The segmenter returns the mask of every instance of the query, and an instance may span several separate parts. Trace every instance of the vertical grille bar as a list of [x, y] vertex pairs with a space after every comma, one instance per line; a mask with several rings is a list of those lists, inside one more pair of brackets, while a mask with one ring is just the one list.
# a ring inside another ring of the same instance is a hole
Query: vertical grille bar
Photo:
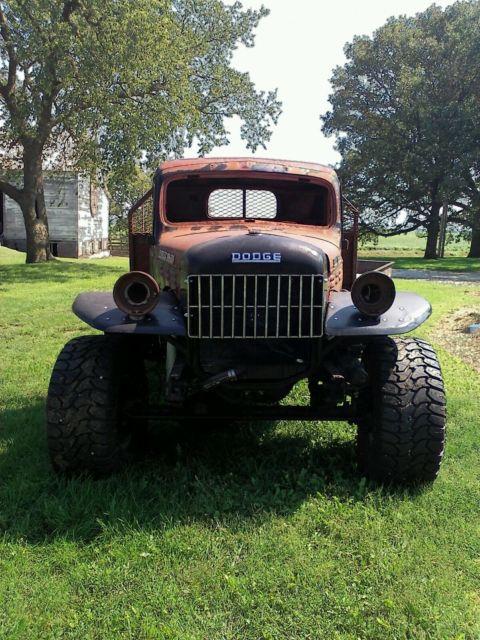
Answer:
[[266, 275], [266, 288], [265, 309], [265, 338], [268, 337], [268, 332], [269, 310], [269, 297], [270, 279], [270, 275]]
[[291, 321], [291, 300], [292, 276], [288, 275], [288, 290], [287, 311], [287, 337], [290, 337]]
[[224, 318], [225, 302], [224, 298], [225, 288], [225, 276], [221, 274], [221, 312], [220, 333], [220, 337], [223, 338], [224, 336]]
[[210, 313], [209, 327], [210, 331], [210, 338], [214, 337], [213, 336], [213, 277], [211, 274], [209, 278], [210, 292], [210, 303], [209, 307]]
[[234, 338], [235, 336], [235, 298], [236, 294], [235, 287], [235, 275], [232, 275], [232, 328], [231, 337]]
[[[187, 276], [187, 302], [188, 336], [195, 338], [242, 338], [246, 339], [269, 338], [307, 338], [320, 337], [322, 333], [323, 276], [314, 274], [207, 274]], [[238, 282], [243, 286], [243, 290], [239, 287]], [[309, 293], [307, 283], [310, 287]]]
[[245, 339], [246, 335], [246, 326], [247, 304], [247, 286], [248, 276], [244, 274], [243, 279], [244, 286], [243, 293], [243, 336]]
[[313, 335], [314, 303], [314, 277], [312, 274], [310, 285], [311, 289], [310, 296], [310, 334]]
[[257, 310], [258, 288], [258, 275], [255, 275], [254, 278], [254, 338], [258, 337], [257, 336]]
[[299, 329], [298, 333], [299, 337], [302, 337], [302, 329], [303, 307], [303, 276], [299, 276], [299, 302], [298, 325]]
[[202, 336], [202, 308], [201, 287], [201, 277], [198, 277], [198, 328], [199, 336]]
[[277, 278], [277, 303], [276, 314], [277, 312], [276, 319], [276, 335], [277, 339], [279, 337], [280, 323], [280, 313], [281, 291], [281, 283], [280, 276], [276, 276]]

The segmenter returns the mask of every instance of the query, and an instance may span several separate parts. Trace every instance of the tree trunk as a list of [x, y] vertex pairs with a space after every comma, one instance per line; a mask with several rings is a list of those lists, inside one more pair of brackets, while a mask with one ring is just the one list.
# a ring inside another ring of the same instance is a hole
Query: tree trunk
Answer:
[[438, 237], [440, 228], [439, 219], [440, 204], [437, 203], [432, 204], [430, 220], [427, 226], [427, 241], [424, 255], [424, 259], [437, 259], [438, 257], [437, 251]]
[[472, 235], [469, 253], [467, 258], [480, 258], [480, 219], [475, 221], [472, 230]]
[[27, 250], [26, 263], [32, 263], [43, 262], [51, 258], [47, 215], [44, 194], [44, 180], [42, 162], [42, 152], [35, 144], [24, 149], [24, 188], [20, 204], [24, 219], [27, 242]]

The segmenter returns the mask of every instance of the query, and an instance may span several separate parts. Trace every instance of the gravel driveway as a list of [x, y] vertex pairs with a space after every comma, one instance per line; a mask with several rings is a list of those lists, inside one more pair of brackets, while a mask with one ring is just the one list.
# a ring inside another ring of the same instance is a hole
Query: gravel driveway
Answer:
[[442, 271], [415, 269], [393, 269], [392, 276], [393, 278], [404, 279], [422, 279], [435, 281], [456, 282], [463, 283], [467, 282], [472, 283], [480, 283], [480, 272], [460, 272]]

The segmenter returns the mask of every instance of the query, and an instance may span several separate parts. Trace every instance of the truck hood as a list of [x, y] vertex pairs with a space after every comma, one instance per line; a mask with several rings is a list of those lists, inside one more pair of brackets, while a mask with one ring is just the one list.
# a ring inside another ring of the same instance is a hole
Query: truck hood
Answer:
[[[205, 274], [206, 264], [220, 261], [225, 268], [225, 260], [230, 264], [229, 273], [232, 265], [232, 254], [243, 253], [283, 253], [280, 260], [286, 263], [287, 256], [290, 267], [302, 256], [311, 256], [306, 262], [310, 264], [310, 258], [326, 255], [331, 263], [340, 256], [340, 229], [315, 227], [304, 225], [288, 225], [287, 229], [280, 226], [273, 228], [268, 228], [257, 225], [247, 226], [243, 224], [234, 225], [230, 224], [228, 226], [220, 225], [214, 227], [199, 225], [195, 228], [171, 230], [163, 233], [156, 253], [167, 253], [170, 262], [178, 265], [185, 260], [190, 263], [201, 259], [204, 266], [198, 265]], [[257, 263], [257, 271], [259, 262], [268, 262], [268, 256], [262, 256]], [[247, 265], [246, 261], [238, 264]], [[219, 272], [217, 269], [211, 273]], [[242, 266], [242, 272], [246, 271]]]

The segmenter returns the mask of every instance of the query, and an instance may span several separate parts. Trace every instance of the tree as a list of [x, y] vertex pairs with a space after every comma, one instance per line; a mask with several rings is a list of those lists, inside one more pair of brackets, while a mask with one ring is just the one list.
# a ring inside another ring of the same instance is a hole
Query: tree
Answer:
[[466, 196], [465, 201], [467, 205], [464, 212], [467, 216], [467, 225], [471, 230], [470, 247], [468, 255], [469, 258], [480, 258], [480, 186], [479, 182], [480, 172], [480, 168], [476, 162], [472, 167], [471, 171], [465, 173]]
[[126, 242], [128, 233], [128, 212], [132, 205], [136, 203], [142, 196], [147, 193], [152, 186], [152, 180], [151, 176], [136, 165], [128, 175], [125, 171], [118, 173], [114, 173], [109, 177], [108, 184], [108, 195], [110, 203], [109, 216], [109, 232], [110, 236], [122, 237]]
[[333, 108], [323, 116], [323, 132], [337, 137], [337, 148], [343, 156], [340, 171], [345, 178], [345, 187], [350, 198], [367, 207], [367, 224], [386, 235], [390, 235], [422, 227], [427, 229], [427, 243], [425, 257], [436, 257], [440, 209], [445, 201], [453, 205], [451, 215], [459, 219], [458, 211], [467, 208], [468, 191], [465, 179], [480, 150], [480, 120], [477, 105], [480, 96], [478, 30], [480, 23], [480, 3], [467, 0], [443, 9], [435, 5], [413, 17], [392, 18], [371, 37], [357, 37], [345, 47], [347, 62], [334, 70], [332, 78], [333, 94], [329, 97]]
[[281, 107], [274, 92], [257, 91], [248, 75], [231, 68], [232, 54], [238, 44], [253, 46], [255, 29], [268, 10], [244, 10], [238, 1], [227, 7], [221, 0], [53, 0], [0, 0], [0, 151], [2, 162], [0, 170], [0, 189], [19, 204], [22, 210], [27, 234], [27, 263], [49, 259], [48, 223], [43, 192], [43, 170], [49, 165], [85, 170], [94, 176], [127, 175], [138, 166], [151, 166], [160, 159], [179, 154], [196, 139], [201, 153], [228, 141], [225, 119], [235, 115], [243, 122], [241, 132], [249, 148], [254, 149], [269, 139], [271, 126], [277, 122]]

